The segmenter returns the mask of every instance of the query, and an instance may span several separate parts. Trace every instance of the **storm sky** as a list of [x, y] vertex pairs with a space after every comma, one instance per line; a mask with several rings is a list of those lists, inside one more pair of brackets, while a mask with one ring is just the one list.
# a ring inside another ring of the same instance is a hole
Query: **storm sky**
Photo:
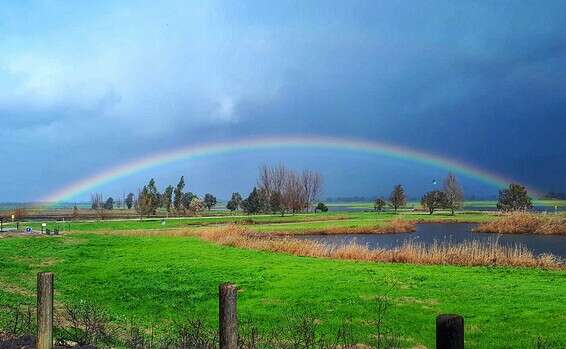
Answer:
[[[387, 142], [453, 158], [514, 179], [544, 191], [566, 191], [566, 1], [226, 1], [23, 1], [3, 1], [0, 5], [0, 201], [34, 201], [77, 180], [152, 153], [185, 145], [269, 135], [304, 135], [335, 136]], [[248, 192], [254, 184], [258, 166], [263, 163], [284, 163], [296, 169], [307, 167], [320, 171], [325, 179], [325, 196], [384, 195], [397, 183], [404, 183], [410, 196], [417, 197], [431, 188], [431, 180], [445, 176], [447, 170], [387, 157], [327, 150], [298, 149], [249, 152], [190, 160], [154, 168], [96, 188], [108, 196], [136, 190], [150, 177], [155, 177], [160, 188], [175, 183], [180, 175], [187, 176], [187, 189], [199, 193], [211, 192], [224, 199], [233, 191]], [[497, 188], [464, 176], [460, 177], [468, 197], [496, 195]], [[89, 198], [86, 192], [75, 200]]]

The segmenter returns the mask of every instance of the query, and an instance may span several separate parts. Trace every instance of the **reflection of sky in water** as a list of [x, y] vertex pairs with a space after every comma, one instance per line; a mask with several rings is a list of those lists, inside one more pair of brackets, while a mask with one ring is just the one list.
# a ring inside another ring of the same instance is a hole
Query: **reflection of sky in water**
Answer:
[[566, 257], [566, 236], [548, 235], [510, 234], [499, 235], [486, 233], [474, 233], [471, 231], [475, 224], [470, 224], [459, 223], [455, 224], [417, 224], [417, 231], [413, 233], [385, 234], [356, 234], [334, 235], [311, 235], [298, 238], [313, 240], [335, 246], [340, 246], [349, 244], [353, 242], [373, 248], [394, 248], [400, 245], [404, 242], [410, 240], [426, 244], [431, 244], [435, 242], [442, 243], [458, 243], [475, 240], [487, 243], [498, 239], [499, 244], [509, 246], [521, 245], [526, 247], [536, 253], [551, 253], [558, 256]]

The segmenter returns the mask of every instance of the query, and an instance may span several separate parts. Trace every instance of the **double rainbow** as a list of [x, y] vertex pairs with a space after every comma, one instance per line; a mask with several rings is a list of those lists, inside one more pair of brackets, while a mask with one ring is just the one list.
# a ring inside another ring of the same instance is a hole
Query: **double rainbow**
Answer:
[[[445, 157], [419, 150], [387, 143], [355, 139], [317, 136], [280, 136], [276, 137], [260, 137], [237, 140], [191, 145], [155, 153], [105, 170], [97, 174], [82, 179], [60, 189], [42, 200], [47, 203], [52, 203], [68, 201], [79, 195], [89, 192], [102, 185], [128, 176], [147, 169], [183, 160], [206, 157], [224, 154], [237, 153], [258, 150], [281, 149], [330, 149], [380, 155], [423, 164], [446, 169], [465, 176], [470, 177], [490, 185], [501, 188], [506, 186], [514, 180], [483, 169]], [[536, 194], [534, 190], [530, 187], [530, 192]]]

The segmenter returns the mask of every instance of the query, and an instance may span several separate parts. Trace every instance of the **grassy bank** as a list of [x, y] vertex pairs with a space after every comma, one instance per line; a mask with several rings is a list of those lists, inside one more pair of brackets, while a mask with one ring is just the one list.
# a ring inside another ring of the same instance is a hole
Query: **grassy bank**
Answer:
[[285, 326], [290, 314], [300, 309], [308, 309], [319, 319], [322, 330], [333, 334], [343, 319], [350, 319], [359, 342], [370, 342], [373, 328], [367, 324], [375, 316], [374, 297], [390, 292], [392, 307], [388, 320], [402, 336], [407, 346], [419, 344], [434, 348], [434, 317], [440, 313], [460, 313], [466, 317], [467, 348], [516, 348], [531, 347], [537, 337], [541, 336], [562, 346], [566, 346], [566, 340], [561, 334], [566, 332], [566, 273], [562, 271], [492, 267], [423, 266], [408, 264], [387, 264], [311, 258], [219, 246], [195, 237], [154, 237], [95, 234], [75, 234], [56, 238], [8, 238], [0, 240], [0, 303], [19, 301], [33, 302], [35, 272], [49, 270], [56, 272], [56, 301], [66, 302], [88, 299], [105, 306], [117, 321], [126, 322], [133, 317], [148, 326], [164, 319], [179, 319], [197, 315], [215, 326], [217, 304], [216, 295], [218, 282], [235, 281], [241, 289], [239, 308], [242, 319], [258, 320], [264, 326], [274, 325]]

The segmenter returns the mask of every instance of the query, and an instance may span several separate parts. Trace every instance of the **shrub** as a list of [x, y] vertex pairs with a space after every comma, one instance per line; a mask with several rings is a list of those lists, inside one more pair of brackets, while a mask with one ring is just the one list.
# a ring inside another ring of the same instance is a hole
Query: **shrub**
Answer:
[[319, 202], [316, 207], [315, 209], [315, 213], [317, 211], [326, 212], [328, 211], [328, 207], [322, 202]]
[[86, 301], [79, 301], [81, 302], [71, 303], [64, 306], [64, 311], [62, 315], [59, 319], [60, 326], [57, 336], [60, 343], [73, 342], [82, 345], [95, 345], [112, 343], [113, 339], [113, 335], [110, 329], [109, 324], [110, 319], [106, 311], [92, 302]]

